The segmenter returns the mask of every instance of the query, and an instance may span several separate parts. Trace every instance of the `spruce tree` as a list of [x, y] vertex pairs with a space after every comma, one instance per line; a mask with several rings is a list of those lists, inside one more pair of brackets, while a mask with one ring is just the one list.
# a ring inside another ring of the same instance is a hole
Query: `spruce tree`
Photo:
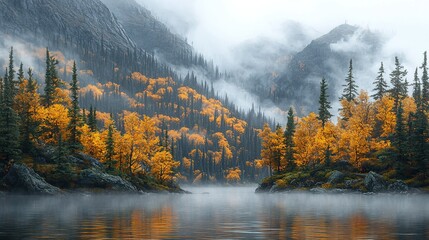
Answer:
[[21, 153], [20, 149], [19, 140], [19, 118], [17, 114], [13, 108], [15, 91], [16, 91], [14, 80], [13, 52], [13, 48], [11, 48], [9, 59], [9, 69], [6, 69], [6, 75], [4, 81], [2, 102], [0, 104], [0, 158], [7, 161], [19, 159]]
[[418, 76], [418, 72], [417, 68], [416, 68], [414, 76], [414, 82], [413, 87], [414, 85], [413, 92], [413, 97], [417, 107], [418, 109], [421, 104], [422, 106], [422, 95], [421, 84], [420, 80]]
[[319, 107], [319, 114], [318, 119], [321, 120], [323, 129], [324, 128], [326, 121], [327, 123], [332, 116], [332, 115], [329, 110], [330, 109], [331, 109], [330, 103], [328, 100], [329, 97], [328, 92], [328, 87], [325, 78], [322, 78], [322, 80], [320, 84], [320, 88]]
[[106, 160], [106, 167], [109, 172], [113, 172], [116, 162], [113, 158], [115, 154], [114, 147], [114, 138], [113, 140], [114, 124], [112, 117], [111, 119], [112, 123], [109, 125], [107, 137], [106, 142], [106, 152], [105, 156]]
[[373, 90], [375, 93], [371, 96], [376, 100], [378, 100], [382, 98], [387, 92], [387, 83], [384, 78], [384, 69], [383, 62], [381, 62], [381, 63], [378, 74], [374, 82], [375, 87]]
[[405, 165], [406, 161], [407, 143], [407, 137], [405, 129], [404, 121], [403, 116], [403, 111], [402, 102], [399, 102], [397, 109], [396, 116], [395, 132], [394, 133], [393, 145], [396, 149], [397, 153], [396, 154], [396, 169], [398, 174], [404, 170]]
[[390, 89], [390, 93], [394, 100], [394, 112], [397, 112], [400, 101], [406, 97], [407, 95], [407, 81], [403, 78], [405, 78], [407, 74], [407, 70], [405, 70], [403, 66], [400, 63], [398, 57], [395, 57], [395, 68], [390, 75], [391, 79], [392, 88]]
[[295, 162], [294, 153], [294, 147], [295, 147], [293, 139], [295, 132], [294, 112], [292, 108], [290, 108], [288, 112], [287, 124], [286, 127], [285, 134], [286, 154], [285, 158], [287, 163], [287, 169], [289, 170], [293, 170], [296, 166]]
[[427, 58], [427, 53], [425, 50], [424, 55], [424, 59], [421, 67], [422, 71], [422, 75], [421, 80], [422, 88], [421, 92], [422, 96], [422, 102], [423, 106], [427, 112], [429, 109], [429, 79], [428, 75]]
[[52, 103], [53, 94], [55, 89], [54, 88], [52, 80], [51, 71], [51, 57], [48, 48], [46, 50], [46, 59], [45, 64], [46, 62], [45, 78], [44, 97], [44, 103], [46, 106], [50, 106]]
[[347, 82], [343, 85], [341, 86], [345, 87], [343, 91], [342, 97], [339, 99], [345, 99], [350, 102], [351, 101], [355, 99], [358, 94], [357, 89], [358, 87], [354, 79], [353, 72], [353, 67], [352, 60], [351, 58], [349, 65], [348, 75], [347, 76], [345, 80]]
[[18, 82], [19, 84], [23, 82], [24, 78], [23, 64], [21, 62], [20, 67], [18, 71]]
[[80, 133], [78, 129], [78, 127], [80, 124], [80, 116], [79, 99], [78, 93], [79, 89], [78, 85], [77, 74], [76, 64], [74, 61], [73, 65], [73, 69], [71, 86], [70, 91], [71, 89], [71, 99], [72, 101], [71, 108], [69, 111], [70, 119], [69, 128], [70, 132], [69, 145], [70, 150], [73, 152], [80, 149], [81, 145], [79, 141], [79, 137]]

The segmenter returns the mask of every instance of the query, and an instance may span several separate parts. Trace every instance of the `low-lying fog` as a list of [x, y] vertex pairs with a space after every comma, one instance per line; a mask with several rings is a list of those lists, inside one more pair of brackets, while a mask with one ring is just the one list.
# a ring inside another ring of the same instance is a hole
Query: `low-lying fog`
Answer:
[[8, 196], [0, 197], [0, 238], [27, 238], [50, 237], [62, 238], [66, 237], [105, 238], [206, 238], [215, 235], [224, 238], [243, 238], [315, 237], [350, 236], [370, 238], [388, 237], [389, 238], [410, 235], [416, 238], [426, 238], [429, 234], [429, 195], [395, 195], [385, 194], [371, 195], [353, 194], [331, 195], [320, 195], [308, 193], [254, 194], [255, 185], [246, 187], [184, 187], [194, 194], [105, 195], [48, 197]]

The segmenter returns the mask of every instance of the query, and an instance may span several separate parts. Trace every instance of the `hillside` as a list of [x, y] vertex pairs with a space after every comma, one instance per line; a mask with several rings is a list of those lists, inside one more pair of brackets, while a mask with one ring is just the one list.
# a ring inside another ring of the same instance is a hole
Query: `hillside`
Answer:
[[[2, 8], [9, 10], [2, 17], [4, 41], [1, 45], [4, 53], [10, 48], [7, 44], [19, 43], [19, 47], [14, 55], [15, 71], [19, 62], [25, 62], [24, 68], [30, 67], [34, 68], [34, 77], [37, 81], [41, 99], [46, 99], [47, 75], [44, 75], [47, 61], [45, 45], [50, 49], [50, 56], [55, 58], [50, 66], [53, 75], [61, 78], [65, 82], [56, 86], [57, 91], [63, 94], [55, 109], [50, 109], [51, 105], [40, 102], [46, 111], [59, 111], [64, 107], [69, 108], [70, 101], [63, 95], [68, 93], [73, 75], [73, 60], [76, 60], [80, 89], [78, 94], [83, 124], [93, 125], [91, 130], [82, 136], [83, 152], [105, 163], [105, 152], [110, 115], [115, 123], [115, 128], [122, 134], [127, 134], [126, 117], [131, 114], [142, 120], [147, 116], [155, 122], [156, 136], [160, 139], [167, 137], [168, 144], [160, 140], [169, 150], [180, 165], [175, 169], [178, 180], [188, 182], [224, 182], [232, 172], [234, 180], [253, 181], [267, 173], [258, 171], [252, 161], [259, 157], [258, 130], [267, 121], [262, 112], [254, 109], [248, 112], [240, 111], [226, 98], [218, 96], [209, 82], [199, 81], [192, 71], [185, 76], [179, 76], [167, 65], [171, 64], [155, 57], [149, 50], [156, 51], [157, 46], [144, 44], [134, 39], [138, 31], [144, 30], [151, 34], [153, 38], [168, 38], [174, 36], [144, 9], [136, 6], [134, 10], [142, 13], [135, 21], [149, 21], [161, 28], [160, 32], [151, 32], [152, 27], [144, 24], [137, 29], [129, 28], [123, 17], [116, 17], [102, 1], [18, 1], [2, 1]], [[190, 52], [179, 62], [185, 66], [201, 66], [209, 73], [214, 73], [213, 68], [203, 57]], [[135, 153], [132, 151], [115, 159], [120, 174], [133, 174], [134, 170], [122, 168]], [[38, 149], [45, 144], [61, 149], [61, 141], [56, 138], [47, 140], [35, 143]], [[159, 46], [165, 47], [165, 51], [180, 50], [175, 42], [167, 41]], [[45, 127], [35, 127], [36, 135], [43, 134]], [[121, 7], [133, 7], [134, 1], [130, 1]], [[25, 16], [18, 21], [19, 12], [26, 12]], [[66, 130], [61, 136], [64, 140], [68, 135]], [[8, 61], [4, 58], [2, 65], [7, 65]], [[30, 19], [35, 19], [32, 29]], [[182, 42], [184, 49], [190, 47]], [[24, 153], [28, 154], [28, 149], [23, 149]]]

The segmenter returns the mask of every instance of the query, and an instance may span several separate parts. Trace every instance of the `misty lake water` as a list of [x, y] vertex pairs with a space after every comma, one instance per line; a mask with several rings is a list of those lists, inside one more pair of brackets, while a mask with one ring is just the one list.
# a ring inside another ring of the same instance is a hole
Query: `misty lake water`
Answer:
[[326, 238], [333, 239], [429, 239], [429, 195], [394, 195], [384, 194], [372, 195], [352, 194], [322, 195], [307, 193], [255, 194], [254, 190], [257, 186], [247, 187], [184, 187], [194, 194], [103, 195], [83, 196], [0, 196], [0, 239], [29, 239], [40, 238], [63, 239], [116, 239], [120, 238], [135, 239], [208, 239], [212, 238], [223, 239], [315, 239]]

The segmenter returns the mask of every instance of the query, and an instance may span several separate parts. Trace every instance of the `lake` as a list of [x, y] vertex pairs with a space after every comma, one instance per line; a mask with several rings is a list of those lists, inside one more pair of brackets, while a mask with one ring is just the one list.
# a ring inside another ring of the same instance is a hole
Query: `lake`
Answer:
[[225, 239], [310, 239], [318, 238], [359, 239], [429, 239], [429, 195], [394, 195], [386, 194], [370, 195], [354, 194], [322, 195], [307, 193], [254, 194], [256, 186], [244, 187], [183, 187], [194, 194], [103, 195], [83, 196], [0, 196], [0, 239], [32, 239], [36, 238], [67, 239], [107, 239], [111, 238], [144, 239], [208, 239], [212, 238]]

